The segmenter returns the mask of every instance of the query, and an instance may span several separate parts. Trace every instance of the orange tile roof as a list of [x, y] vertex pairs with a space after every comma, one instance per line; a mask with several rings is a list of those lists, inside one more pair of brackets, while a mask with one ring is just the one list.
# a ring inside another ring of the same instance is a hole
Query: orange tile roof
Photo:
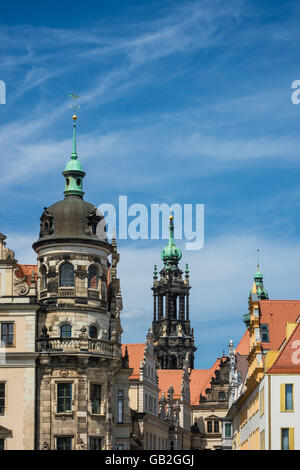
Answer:
[[250, 351], [250, 337], [249, 330], [245, 330], [245, 331], [238, 345], [235, 349], [235, 353], [237, 354], [244, 355], [248, 355]]
[[190, 379], [191, 379], [190, 385], [191, 405], [195, 405], [199, 404], [200, 399], [200, 395], [205, 396], [206, 392], [206, 389], [210, 387], [211, 379], [215, 376], [215, 372], [220, 366], [220, 362], [224, 358], [218, 358], [210, 369], [195, 369], [191, 371]]
[[160, 397], [163, 391], [166, 397], [167, 397], [169, 387], [172, 385], [174, 392], [173, 398], [179, 399], [181, 395], [181, 390], [183, 370], [181, 369], [157, 369], [159, 383], [158, 384], [160, 391]]
[[280, 353], [274, 363], [268, 371], [268, 373], [282, 373], [280, 374], [289, 373], [293, 373], [300, 374], [300, 324], [298, 324]]
[[25, 280], [28, 285], [32, 284], [31, 283], [32, 272], [34, 272], [35, 280], [37, 280], [37, 265], [27, 264], [18, 264], [17, 266], [21, 269], [16, 272], [16, 277], [21, 278], [25, 276], [26, 279]]
[[140, 362], [143, 360], [144, 356], [145, 343], [132, 343], [130, 344], [123, 344], [122, 347], [122, 357], [123, 355], [124, 357], [126, 345], [127, 347], [129, 359], [129, 368], [133, 368], [133, 371], [129, 379], [133, 380], [135, 379], [139, 379], [140, 373]]
[[191, 371], [190, 393], [191, 401], [191, 405], [195, 405], [199, 404], [200, 396], [201, 392], [203, 395], [203, 391], [208, 387], [206, 385], [209, 383], [212, 376], [210, 373], [210, 369], [195, 369]]
[[260, 311], [261, 315], [260, 320], [260, 324], [269, 324], [269, 342], [263, 342], [262, 345], [265, 350], [278, 350], [285, 339], [286, 329], [286, 322], [296, 322], [300, 315], [300, 301], [290, 300], [264, 300], [259, 302]]

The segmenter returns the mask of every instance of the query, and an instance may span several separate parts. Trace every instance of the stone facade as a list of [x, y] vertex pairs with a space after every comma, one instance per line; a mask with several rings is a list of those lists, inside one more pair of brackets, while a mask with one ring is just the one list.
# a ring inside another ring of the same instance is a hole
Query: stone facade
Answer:
[[229, 388], [229, 378], [230, 364], [228, 356], [221, 358], [208, 387], [200, 396], [199, 403], [192, 406], [192, 420], [193, 424], [192, 429], [193, 432], [192, 443], [192, 449], [208, 449], [213, 450], [222, 448], [222, 435], [223, 419], [226, 415], [228, 410]]
[[0, 332], [1, 336], [0, 359], [0, 443], [3, 448], [8, 450], [17, 449], [23, 450], [28, 449], [33, 449], [35, 436], [34, 430], [35, 422], [35, 393], [36, 355], [35, 342], [36, 320], [38, 307], [36, 300], [36, 290], [35, 273], [28, 266], [30, 274], [28, 281], [16, 259], [14, 252], [6, 247], [5, 236], [0, 233]]

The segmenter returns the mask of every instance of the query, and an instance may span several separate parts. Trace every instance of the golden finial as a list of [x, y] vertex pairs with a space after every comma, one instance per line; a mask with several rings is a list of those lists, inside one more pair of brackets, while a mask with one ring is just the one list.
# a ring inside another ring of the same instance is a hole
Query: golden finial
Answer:
[[75, 124], [75, 122], [77, 119], [77, 113], [76, 115], [77, 110], [81, 107], [77, 104], [77, 100], [82, 97], [79, 95], [73, 94], [75, 93], [70, 93], [69, 96], [70, 96], [73, 101], [74, 99], [74, 104], [70, 105], [71, 106], [69, 107], [74, 109], [74, 113], [72, 117], [73, 120]]
[[173, 220], [174, 217], [172, 211], [170, 213], [169, 219], [172, 220]]

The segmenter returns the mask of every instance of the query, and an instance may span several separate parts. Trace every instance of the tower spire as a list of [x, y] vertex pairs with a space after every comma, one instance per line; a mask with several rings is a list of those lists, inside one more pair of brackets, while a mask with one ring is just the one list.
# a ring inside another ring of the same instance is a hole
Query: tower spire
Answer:
[[169, 218], [169, 238], [168, 245], [162, 250], [161, 254], [161, 258], [164, 262], [166, 269], [169, 269], [170, 265], [172, 264], [177, 266], [182, 256], [182, 252], [181, 251], [176, 245], [174, 241], [174, 217], [171, 211]]
[[64, 192], [65, 196], [74, 195], [81, 197], [83, 197], [84, 193], [83, 188], [83, 180], [85, 173], [82, 168], [82, 166], [78, 158], [77, 150], [76, 133], [76, 123], [77, 119], [76, 108], [72, 117], [73, 121], [73, 128], [72, 151], [70, 159], [67, 163], [63, 174], [65, 178], [65, 190]]
[[158, 276], [157, 265], [154, 266], [152, 292], [153, 290], [153, 320], [152, 325], [154, 340], [154, 354], [157, 358], [160, 369], [183, 369], [185, 358], [188, 358], [189, 369], [193, 369], [195, 348], [193, 331], [190, 324], [189, 293], [191, 287], [189, 283], [189, 272], [187, 264], [185, 271], [185, 279], [183, 278], [184, 273], [179, 266], [179, 262], [182, 256], [182, 252], [176, 245], [174, 241], [174, 217], [172, 211], [169, 217], [169, 238], [168, 243], [162, 251], [161, 256], [164, 265]]
[[72, 117], [73, 121], [73, 148], [71, 156], [72, 159], [78, 159], [76, 144], [76, 125], [77, 115], [75, 114], [74, 113]]

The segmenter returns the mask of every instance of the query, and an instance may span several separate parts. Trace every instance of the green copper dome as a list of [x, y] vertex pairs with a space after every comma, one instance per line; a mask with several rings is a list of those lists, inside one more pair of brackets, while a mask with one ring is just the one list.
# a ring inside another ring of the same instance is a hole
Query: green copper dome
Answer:
[[181, 259], [182, 255], [181, 249], [177, 247], [174, 241], [174, 230], [173, 217], [171, 214], [169, 219], [170, 221], [169, 229], [170, 229], [169, 241], [166, 247], [162, 250], [161, 255], [161, 259], [166, 263], [170, 262], [168, 261], [173, 261], [177, 262]]
[[83, 172], [83, 169], [81, 164], [79, 160], [77, 159], [72, 159], [72, 157], [71, 156], [71, 160], [67, 162], [66, 166], [64, 171], [74, 171], [72, 170]]
[[259, 270], [258, 270], [253, 277], [256, 282], [256, 280], [258, 281], [262, 281], [263, 279], [263, 277], [262, 272], [261, 274]]
[[264, 288], [263, 279], [263, 275], [260, 271], [259, 260], [259, 250], [257, 250], [257, 271], [254, 275], [253, 277], [256, 287], [256, 291], [258, 299], [260, 300], [264, 299], [268, 299], [268, 293], [266, 289]]

